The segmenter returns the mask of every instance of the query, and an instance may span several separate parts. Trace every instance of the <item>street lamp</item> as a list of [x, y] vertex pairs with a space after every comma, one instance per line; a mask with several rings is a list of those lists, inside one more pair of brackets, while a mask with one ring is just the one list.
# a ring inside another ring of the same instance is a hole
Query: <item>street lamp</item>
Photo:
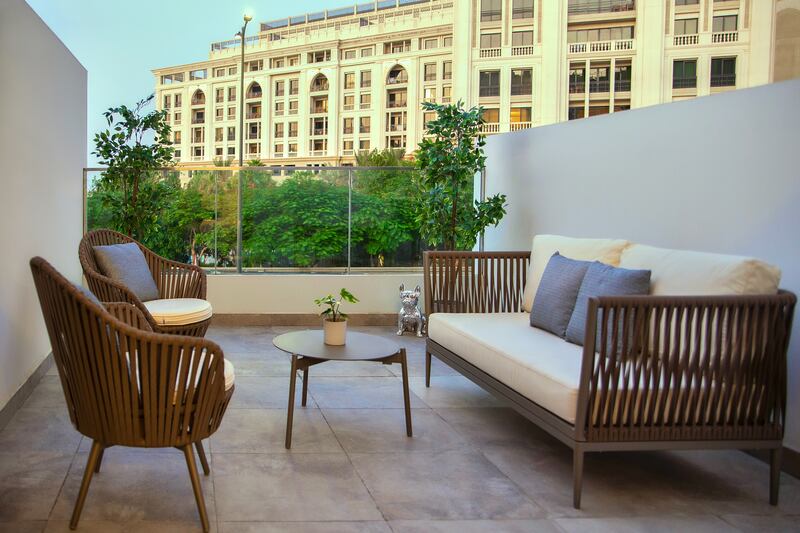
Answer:
[[252, 20], [252, 16], [245, 14], [243, 18], [244, 23], [240, 31], [234, 35], [240, 38], [241, 43], [240, 80], [239, 103], [239, 164], [238, 197], [237, 203], [238, 213], [237, 236], [237, 272], [242, 273], [242, 223], [243, 201], [243, 178], [241, 169], [244, 163], [243, 159], [244, 121], [244, 99], [245, 101], [244, 86], [245, 52], [245, 39], [247, 24]]

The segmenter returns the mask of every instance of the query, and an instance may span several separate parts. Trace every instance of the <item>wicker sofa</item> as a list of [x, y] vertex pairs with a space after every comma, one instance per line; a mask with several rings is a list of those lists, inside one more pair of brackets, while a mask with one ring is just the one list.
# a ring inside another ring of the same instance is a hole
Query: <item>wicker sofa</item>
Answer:
[[[781, 272], [753, 259], [646, 247], [613, 240], [616, 251], [556, 236], [536, 236], [532, 252], [426, 252], [424, 256], [424, 295], [429, 321], [426, 351], [426, 385], [430, 387], [430, 363], [433, 355], [507, 403], [518, 412], [573, 449], [573, 506], [580, 509], [584, 453], [602, 451], [704, 449], [770, 449], [770, 504], [777, 505], [786, 398], [786, 358], [796, 296], [777, 287]], [[590, 298], [583, 347], [529, 325], [530, 308], [544, 263], [557, 250], [569, 257], [574, 250], [577, 259], [598, 260], [620, 267], [652, 269], [652, 290], [648, 296]]]

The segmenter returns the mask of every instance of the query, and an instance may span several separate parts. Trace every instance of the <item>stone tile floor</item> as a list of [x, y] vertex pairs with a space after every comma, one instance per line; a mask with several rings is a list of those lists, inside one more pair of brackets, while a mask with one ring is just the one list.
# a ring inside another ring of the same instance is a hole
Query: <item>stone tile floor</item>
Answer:
[[[768, 470], [765, 464], [737, 451], [708, 452], [595, 454], [587, 456], [582, 511], [571, 508], [571, 451], [446, 366], [434, 360], [432, 388], [424, 387], [424, 341], [408, 336], [398, 339], [408, 349], [415, 437], [408, 439], [404, 431], [400, 367], [369, 363], [328, 363], [311, 368], [308, 407], [296, 409], [292, 451], [283, 448], [290, 359], [271, 345], [272, 336], [298, 327], [213, 327], [207, 336], [220, 343], [237, 368], [236, 391], [220, 430], [207, 444], [213, 472], [202, 480], [213, 530], [223, 532], [366, 532], [441, 533], [588, 531], [800, 531], [800, 481], [784, 474], [779, 507], [768, 506]], [[0, 435], [0, 532], [66, 531], [90, 444], [71, 428], [57, 375], [52, 369]], [[83, 532], [200, 531], [200, 525], [183, 458], [179, 451], [112, 448], [106, 454], [102, 471], [93, 481], [78, 530]], [[355, 328], [397, 339], [391, 328]]]

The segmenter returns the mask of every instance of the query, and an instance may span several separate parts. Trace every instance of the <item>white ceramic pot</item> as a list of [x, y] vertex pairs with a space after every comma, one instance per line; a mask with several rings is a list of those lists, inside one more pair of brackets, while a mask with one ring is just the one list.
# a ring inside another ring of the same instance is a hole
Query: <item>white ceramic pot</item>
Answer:
[[324, 343], [328, 345], [344, 345], [346, 340], [347, 320], [335, 322], [323, 319]]

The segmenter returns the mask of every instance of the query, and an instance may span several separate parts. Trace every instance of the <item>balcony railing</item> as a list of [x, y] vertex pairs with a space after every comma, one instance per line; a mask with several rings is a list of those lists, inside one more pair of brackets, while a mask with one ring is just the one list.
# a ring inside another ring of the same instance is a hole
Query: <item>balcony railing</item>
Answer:
[[486, 48], [480, 50], [480, 58], [492, 58], [501, 56], [501, 48]]
[[634, 39], [626, 39], [622, 40], [600, 41], [569, 43], [568, 54], [581, 54], [590, 53], [611, 52], [630, 51], [634, 50]]
[[407, 101], [389, 101], [387, 105], [388, 108], [403, 108], [407, 106]]
[[402, 74], [400, 75], [387, 77], [387, 82], [386, 80], [387, 85], [404, 84], [408, 82], [408, 78], [407, 74]]
[[569, 0], [568, 15], [579, 15], [609, 13], [615, 13], [631, 11], [635, 10], [635, 0]]
[[610, 91], [610, 80], [589, 80], [589, 89], [590, 93], [606, 93]]
[[620, 79], [622, 80], [616, 80], [614, 88], [616, 92], [631, 92], [631, 80]]
[[260, 119], [262, 115], [261, 114], [260, 110], [259, 112], [251, 112], [247, 113], [246, 118], [249, 119]]
[[517, 56], [532, 55], [534, 52], [534, 47], [531, 45], [527, 45], [523, 46], [516, 46], [512, 47], [511, 52], [511, 56]]
[[496, 122], [487, 122], [482, 124], [480, 130], [481, 134], [487, 134], [498, 133], [500, 128], [500, 124]]
[[510, 125], [510, 131], [516, 131], [531, 128], [532, 126], [532, 122], [528, 121], [524, 122], [512, 122]]
[[711, 75], [710, 87], [732, 87], [736, 85], [736, 74], [722, 74], [720, 75]]
[[712, 33], [712, 43], [728, 43], [737, 42], [739, 39], [739, 35], [738, 31], [728, 31], [726, 32], [718, 32]]
[[696, 76], [692, 77], [679, 77], [673, 78], [673, 89], [679, 89], [696, 88], [697, 84], [697, 77]]
[[675, 35], [674, 37], [673, 44], [676, 46], [684, 46], [695, 45], [699, 43], [699, 34], [686, 34], [684, 35]]
[[191, 123], [194, 124], [204, 124], [205, 122], [205, 121], [204, 117], [193, 117]]
[[402, 132], [406, 131], [406, 125], [404, 124], [389, 124], [387, 128], [387, 131], [394, 132]]
[[205, 105], [205, 99], [203, 98], [192, 98], [191, 101], [191, 103], [193, 106], [198, 105]]
[[585, 80], [579, 81], [569, 81], [569, 92], [572, 94], [585, 94]]
[[[201, 196], [201, 203], [211, 208], [188, 216], [158, 216], [157, 221], [173, 220], [158, 229], [173, 236], [151, 244], [156, 252], [177, 261], [201, 266], [211, 274], [300, 272], [329, 273], [405, 271], [420, 269], [422, 254], [420, 235], [413, 210], [396, 208], [406, 200], [408, 186], [404, 179], [413, 180], [416, 170], [412, 167], [335, 167], [313, 168], [210, 166], [196, 165], [207, 156], [191, 154], [185, 158], [196, 163], [190, 167], [164, 169], [152, 176], [172, 188], [171, 200], [158, 214], [176, 214], [186, 203], [182, 198]], [[95, 185], [104, 169], [85, 169], [86, 230], [108, 226], [111, 212], [104, 205]], [[397, 184], [396, 189], [384, 188], [375, 193], [376, 180]], [[281, 150], [272, 156], [276, 158], [296, 157], [298, 152]], [[385, 239], [386, 224], [402, 229]], [[262, 151], [247, 151], [246, 159], [260, 158]], [[326, 156], [327, 149], [309, 150], [312, 156]], [[356, 151], [349, 147], [342, 152], [351, 157]], [[240, 229], [242, 236], [240, 249], [235, 235]]]

